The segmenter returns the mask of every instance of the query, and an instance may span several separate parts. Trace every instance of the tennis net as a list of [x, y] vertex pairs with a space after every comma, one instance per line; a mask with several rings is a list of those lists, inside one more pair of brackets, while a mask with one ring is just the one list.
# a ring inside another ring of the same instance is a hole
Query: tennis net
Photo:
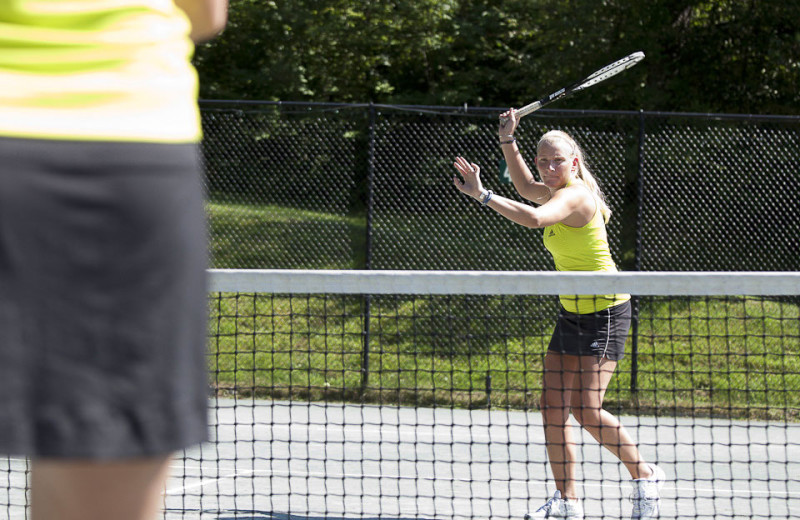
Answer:
[[[165, 518], [282, 518], [518, 519], [542, 505], [556, 490], [547, 457], [540, 402], [544, 358], [559, 310], [558, 294], [603, 295], [625, 292], [633, 295], [633, 320], [624, 355], [605, 394], [604, 409], [620, 419], [645, 459], [662, 467], [668, 478], [661, 492], [661, 518], [800, 518], [800, 273], [615, 273], [376, 271], [215, 271], [211, 272], [209, 364], [212, 376], [212, 441], [177, 456], [165, 496]], [[631, 477], [624, 465], [572, 419], [576, 453], [576, 485], [587, 518], [627, 518], [631, 511]], [[27, 461], [8, 459], [5, 474], [7, 516], [25, 515]]]

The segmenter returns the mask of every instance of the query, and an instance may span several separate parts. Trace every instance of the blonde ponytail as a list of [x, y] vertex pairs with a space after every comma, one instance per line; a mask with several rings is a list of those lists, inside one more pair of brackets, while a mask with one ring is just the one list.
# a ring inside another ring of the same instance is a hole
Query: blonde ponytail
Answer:
[[585, 159], [583, 150], [573, 138], [565, 132], [558, 130], [552, 130], [545, 133], [538, 142], [537, 149], [543, 143], [553, 145], [555, 140], [560, 140], [566, 142], [571, 149], [573, 154], [578, 158], [578, 176], [584, 184], [597, 198], [601, 214], [606, 224], [609, 220], [611, 215], [611, 211], [606, 202], [605, 197], [597, 181], [589, 169]]

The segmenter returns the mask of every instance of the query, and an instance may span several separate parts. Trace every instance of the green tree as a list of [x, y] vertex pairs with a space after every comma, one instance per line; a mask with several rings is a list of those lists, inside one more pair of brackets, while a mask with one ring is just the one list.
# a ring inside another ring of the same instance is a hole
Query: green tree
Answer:
[[640, 49], [646, 53], [647, 61], [599, 88], [591, 89], [561, 106], [598, 109], [774, 113], [798, 113], [800, 94], [800, 3], [744, 0], [496, 0], [232, 0], [228, 27], [221, 37], [199, 48], [195, 60], [202, 79], [202, 98], [310, 101], [506, 106], [518, 106], [569, 83], [619, 57]]

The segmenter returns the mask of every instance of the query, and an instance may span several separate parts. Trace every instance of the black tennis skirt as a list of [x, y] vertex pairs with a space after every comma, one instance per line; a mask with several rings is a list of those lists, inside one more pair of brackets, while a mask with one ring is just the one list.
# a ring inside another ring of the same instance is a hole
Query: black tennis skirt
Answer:
[[207, 307], [206, 279], [207, 247], [200, 164], [196, 145], [70, 142], [0, 138], [0, 453], [49, 458], [113, 459], [163, 455], [207, 439], [208, 379], [205, 358]]
[[617, 361], [624, 357], [624, 348], [631, 322], [631, 304], [629, 300], [621, 304], [607, 308], [599, 312], [587, 314], [580, 314], [572, 313], [561, 308], [553, 335], [549, 345], [548, 350], [564, 354], [580, 356], [592, 356]]

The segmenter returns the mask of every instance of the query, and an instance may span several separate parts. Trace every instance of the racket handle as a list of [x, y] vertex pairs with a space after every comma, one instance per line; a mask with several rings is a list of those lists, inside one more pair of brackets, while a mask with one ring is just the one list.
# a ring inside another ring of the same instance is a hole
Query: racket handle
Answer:
[[[537, 110], [541, 108], [542, 104], [539, 100], [529, 104], [517, 110], [516, 113], [517, 117], [520, 118]], [[501, 117], [500, 119], [502, 124], [505, 124], [509, 119]]]
[[516, 111], [517, 117], [520, 118], [533, 112], [539, 109], [542, 105], [540, 101], [536, 101], [521, 108]]

